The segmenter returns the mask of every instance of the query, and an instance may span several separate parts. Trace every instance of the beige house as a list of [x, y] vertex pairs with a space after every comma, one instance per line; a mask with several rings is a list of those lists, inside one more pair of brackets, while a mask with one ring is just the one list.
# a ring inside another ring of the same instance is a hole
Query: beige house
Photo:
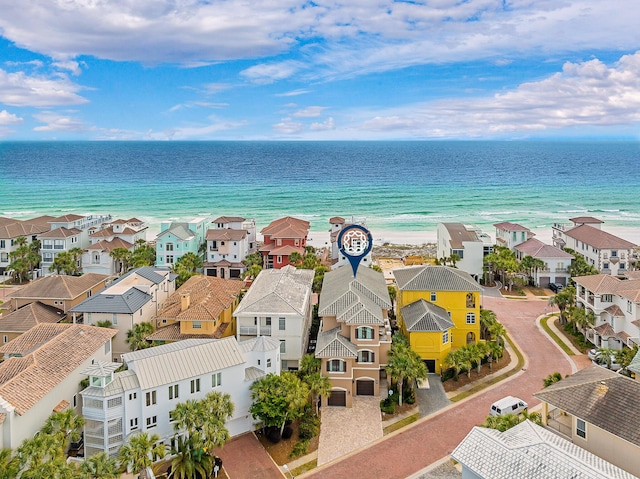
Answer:
[[542, 413], [544, 425], [566, 439], [599, 457], [636, 476], [640, 476], [640, 414], [639, 415], [640, 382], [634, 380], [599, 366], [590, 366], [548, 387], [533, 395], [542, 401]]
[[84, 377], [81, 373], [95, 362], [102, 361], [109, 361], [111, 357], [111, 338], [116, 334], [116, 330], [73, 324], [39, 324], [18, 338], [0, 347], [0, 355], [4, 355], [4, 361], [0, 365], [0, 448], [16, 448], [26, 439], [34, 436], [42, 427], [53, 411], [61, 411], [70, 407], [80, 411], [80, 381]]
[[37, 301], [22, 307], [18, 310], [0, 317], [0, 345], [5, 344], [31, 329], [39, 324], [54, 323], [58, 323], [67, 317], [61, 310]]
[[37, 239], [38, 235], [47, 232], [52, 228], [49, 222], [55, 218], [49, 216], [42, 216], [26, 220], [19, 220], [11, 218], [0, 217], [0, 275], [8, 274], [7, 268], [10, 263], [10, 259], [9, 254], [18, 248], [16, 241], [19, 237], [25, 237], [28, 244]]
[[8, 295], [7, 298], [10, 302], [13, 311], [27, 304], [37, 301], [57, 308], [66, 313], [70, 309], [104, 288], [109, 277], [110, 276], [92, 273], [88, 273], [81, 276], [51, 275], [41, 278]]
[[359, 267], [355, 278], [349, 265], [325, 274], [318, 313], [321, 318], [320, 332], [318, 336], [315, 357], [322, 360], [322, 375], [330, 378], [332, 389], [329, 398], [323, 398], [323, 405], [352, 407], [353, 396], [379, 396], [381, 374], [386, 365], [388, 352], [391, 345], [391, 331], [388, 315], [391, 304], [387, 287], [383, 274], [366, 267]]

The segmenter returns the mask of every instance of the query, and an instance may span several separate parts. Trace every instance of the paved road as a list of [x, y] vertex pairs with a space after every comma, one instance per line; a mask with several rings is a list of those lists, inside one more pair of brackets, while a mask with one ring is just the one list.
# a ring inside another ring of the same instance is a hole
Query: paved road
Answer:
[[540, 402], [531, 395], [542, 388], [542, 380], [552, 372], [559, 371], [563, 376], [572, 372], [570, 363], [560, 350], [544, 336], [536, 326], [536, 318], [543, 313], [547, 302], [538, 299], [526, 300], [513, 300], [484, 296], [483, 307], [493, 310], [528, 359], [528, 363], [519, 374], [472, 398], [453, 405], [433, 417], [420, 420], [410, 427], [388, 436], [360, 452], [306, 474], [305, 478], [347, 478], [352, 479], [378, 477], [403, 479], [449, 454], [474, 426], [483, 423], [492, 402], [508, 395], [518, 396], [528, 402], [531, 407]]

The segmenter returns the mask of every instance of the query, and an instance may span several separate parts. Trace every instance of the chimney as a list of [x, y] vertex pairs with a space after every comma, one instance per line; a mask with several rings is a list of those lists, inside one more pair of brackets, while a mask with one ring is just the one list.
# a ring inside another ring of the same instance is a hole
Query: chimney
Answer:
[[188, 291], [187, 293], [181, 294], [181, 312], [183, 312], [186, 310], [190, 307], [190, 294]]

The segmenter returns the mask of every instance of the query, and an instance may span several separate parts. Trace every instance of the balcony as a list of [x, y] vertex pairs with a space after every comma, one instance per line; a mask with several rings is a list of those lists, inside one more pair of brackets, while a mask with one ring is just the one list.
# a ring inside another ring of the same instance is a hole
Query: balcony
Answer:
[[549, 411], [547, 418], [547, 427], [555, 432], [568, 439], [571, 440], [571, 430], [572, 418], [568, 415], [559, 409], [554, 409]]
[[257, 336], [258, 334], [263, 336], [271, 336], [271, 326], [259, 326], [259, 334], [257, 326], [239, 326], [239, 334], [244, 335]]

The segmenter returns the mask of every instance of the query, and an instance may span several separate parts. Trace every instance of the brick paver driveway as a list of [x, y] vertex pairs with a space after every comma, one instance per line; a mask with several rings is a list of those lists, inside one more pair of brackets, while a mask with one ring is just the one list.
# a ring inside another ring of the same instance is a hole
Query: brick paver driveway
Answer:
[[344, 459], [316, 469], [303, 477], [324, 477], [353, 479], [360, 478], [405, 478], [449, 454], [473, 427], [484, 422], [492, 402], [508, 395], [518, 396], [533, 406], [540, 402], [531, 395], [542, 388], [542, 380], [552, 372], [558, 371], [563, 375], [572, 373], [570, 363], [557, 347], [544, 336], [537, 327], [535, 321], [549, 303], [541, 300], [512, 300], [484, 296], [482, 307], [493, 310], [528, 359], [525, 370], [491, 389], [454, 405], [431, 417], [419, 421], [411, 426], [377, 442], [373, 445]]
[[223, 460], [223, 467], [230, 479], [283, 479], [283, 474], [279, 469], [253, 433], [247, 433], [233, 439], [225, 444], [223, 448], [215, 453]]

